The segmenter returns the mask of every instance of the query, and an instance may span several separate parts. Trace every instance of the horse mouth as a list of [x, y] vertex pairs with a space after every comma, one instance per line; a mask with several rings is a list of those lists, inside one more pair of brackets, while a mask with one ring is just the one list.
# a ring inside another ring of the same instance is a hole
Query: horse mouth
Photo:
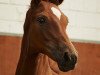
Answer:
[[64, 72], [66, 72], [74, 69], [75, 68], [75, 64], [74, 66], [67, 65], [67, 66], [63, 64], [58, 64], [59, 69]]

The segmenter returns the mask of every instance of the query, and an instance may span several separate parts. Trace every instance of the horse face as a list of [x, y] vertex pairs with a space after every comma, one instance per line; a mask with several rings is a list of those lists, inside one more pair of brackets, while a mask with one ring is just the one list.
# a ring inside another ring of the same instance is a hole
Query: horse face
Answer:
[[67, 23], [68, 25], [68, 19], [60, 10], [55, 4], [49, 2], [41, 1], [34, 10], [31, 7], [30, 9], [32, 13], [31, 17], [30, 26], [29, 34], [30, 46], [31, 48], [35, 48], [35, 51], [39, 53], [42, 53], [47, 55], [52, 59], [58, 63], [58, 66], [61, 71], [68, 71], [74, 69], [77, 59], [77, 53], [74, 47], [70, 41], [66, 33]]

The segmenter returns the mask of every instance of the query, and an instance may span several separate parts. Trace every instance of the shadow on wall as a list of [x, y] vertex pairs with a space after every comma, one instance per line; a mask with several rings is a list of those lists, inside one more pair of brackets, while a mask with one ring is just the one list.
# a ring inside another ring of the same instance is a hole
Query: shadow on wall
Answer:
[[[78, 63], [75, 70], [71, 71], [69, 71], [67, 75], [100, 75], [100, 44], [95, 44], [85, 43], [73, 42], [73, 43], [78, 51], [79, 53], [79, 58]], [[14, 75], [16, 68], [20, 53], [21, 37], [17, 37], [5, 36], [0, 36], [0, 75]], [[64, 72], [63, 75], [65, 75]]]

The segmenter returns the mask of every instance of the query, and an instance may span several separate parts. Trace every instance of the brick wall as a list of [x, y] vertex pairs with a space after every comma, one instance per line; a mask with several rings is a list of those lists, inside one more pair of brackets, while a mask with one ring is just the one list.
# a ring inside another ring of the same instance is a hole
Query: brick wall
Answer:
[[[73, 43], [75, 46], [79, 54], [78, 63], [76, 69], [73, 71], [67, 72], [67, 75], [100, 75], [100, 44], [85, 43], [73, 42]], [[21, 37], [9, 36], [0, 36], [0, 75], [14, 75], [17, 64], [19, 57], [20, 51]], [[64, 75], [66, 75], [65, 73]]]
[[[70, 22], [68, 27], [68, 31], [67, 31], [71, 39], [79, 40], [83, 40], [98, 41], [100, 42], [100, 32], [99, 34], [100, 30], [100, 0], [65, 0], [63, 4], [60, 7], [63, 12], [68, 16], [69, 20], [69, 22]], [[23, 24], [25, 17], [26, 12], [29, 7], [30, 1], [32, 0], [0, 0], [0, 34], [3, 35], [8, 34], [9, 36], [9, 32], [11, 34], [23, 34], [23, 28], [22, 30]]]

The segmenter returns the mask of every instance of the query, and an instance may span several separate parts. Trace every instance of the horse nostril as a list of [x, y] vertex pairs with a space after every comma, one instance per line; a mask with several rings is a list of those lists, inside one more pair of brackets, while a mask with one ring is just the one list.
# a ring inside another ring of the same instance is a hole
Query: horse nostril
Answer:
[[71, 60], [71, 58], [68, 53], [69, 52], [65, 52], [64, 55], [64, 59], [66, 62]]

